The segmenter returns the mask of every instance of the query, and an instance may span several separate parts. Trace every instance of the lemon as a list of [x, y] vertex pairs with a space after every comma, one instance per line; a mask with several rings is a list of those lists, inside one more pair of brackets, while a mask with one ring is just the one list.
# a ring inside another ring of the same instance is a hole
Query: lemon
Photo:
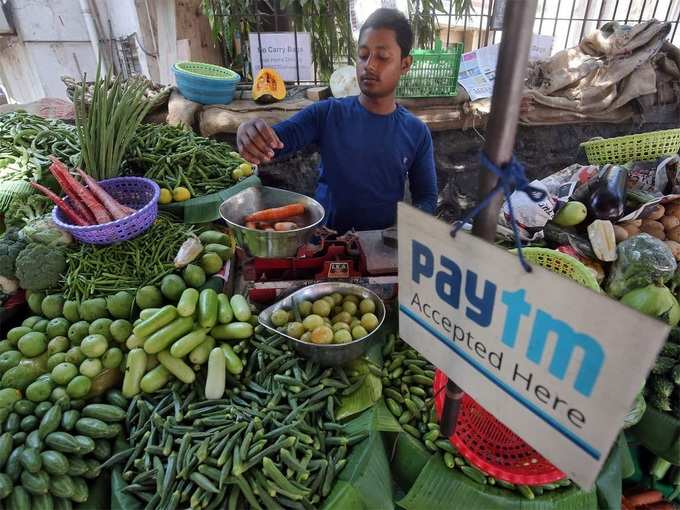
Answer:
[[188, 200], [192, 197], [188, 189], [184, 187], [178, 187], [173, 190], [173, 200], [177, 202], [180, 202]]
[[239, 167], [238, 167], [232, 171], [232, 178], [237, 181], [243, 178], [244, 175], [242, 169]]
[[251, 164], [246, 162], [247, 163], [244, 163], [240, 164], [238, 168], [241, 170], [244, 177], [247, 177], [253, 174], [253, 168]]
[[160, 204], [167, 204], [171, 203], [173, 198], [172, 193], [169, 189], [165, 188], [161, 188], [160, 192], [159, 201]]

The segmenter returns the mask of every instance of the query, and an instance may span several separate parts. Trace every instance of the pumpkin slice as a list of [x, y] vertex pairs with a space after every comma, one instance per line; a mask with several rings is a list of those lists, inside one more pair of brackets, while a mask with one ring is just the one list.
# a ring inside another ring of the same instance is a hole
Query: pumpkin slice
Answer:
[[276, 70], [269, 68], [262, 68], [257, 74], [254, 80], [252, 90], [252, 97], [255, 102], [260, 103], [272, 103], [284, 99], [286, 95], [285, 83], [280, 75]]

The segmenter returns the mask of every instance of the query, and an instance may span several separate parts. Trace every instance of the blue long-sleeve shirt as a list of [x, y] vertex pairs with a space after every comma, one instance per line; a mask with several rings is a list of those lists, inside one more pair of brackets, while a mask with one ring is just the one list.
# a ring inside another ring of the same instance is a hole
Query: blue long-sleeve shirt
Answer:
[[275, 153], [276, 157], [298, 151], [313, 143], [321, 149], [320, 177], [315, 198], [324, 206], [326, 213], [326, 225], [342, 233], [353, 228], [357, 230], [383, 229], [396, 224], [396, 205], [403, 198], [407, 177], [413, 205], [429, 213], [434, 213], [437, 199], [437, 189], [432, 140], [427, 126], [400, 105], [389, 115], [380, 115], [370, 112], [362, 106], [356, 96], [320, 101], [302, 110], [290, 118], [272, 127], [285, 146]]

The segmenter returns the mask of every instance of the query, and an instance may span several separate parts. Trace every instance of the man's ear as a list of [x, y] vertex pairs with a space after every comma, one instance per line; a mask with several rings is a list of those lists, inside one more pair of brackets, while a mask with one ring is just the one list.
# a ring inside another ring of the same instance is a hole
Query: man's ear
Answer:
[[401, 65], [401, 74], [404, 75], [408, 73], [412, 64], [413, 60], [411, 55], [406, 56], [408, 57], [402, 58]]

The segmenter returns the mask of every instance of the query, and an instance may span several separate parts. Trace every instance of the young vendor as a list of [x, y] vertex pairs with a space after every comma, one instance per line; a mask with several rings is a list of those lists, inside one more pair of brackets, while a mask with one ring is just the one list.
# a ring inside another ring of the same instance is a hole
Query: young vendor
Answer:
[[261, 119], [246, 122], [239, 127], [237, 134], [238, 149], [244, 158], [256, 164], [270, 161], [280, 156], [298, 151], [311, 144], [318, 146], [321, 154], [320, 178], [315, 197], [325, 208], [327, 226], [341, 233], [351, 229], [362, 230], [382, 229], [395, 225], [397, 202], [403, 199], [407, 177], [413, 204], [426, 212], [434, 213], [437, 197], [437, 187], [431, 135], [425, 124], [395, 102], [395, 93], [400, 77], [408, 72], [412, 61], [410, 53], [414, 37], [408, 21], [398, 10], [382, 8], [372, 14], [360, 29], [356, 73], [361, 95], [321, 101], [309, 106], [288, 119], [270, 127]]

